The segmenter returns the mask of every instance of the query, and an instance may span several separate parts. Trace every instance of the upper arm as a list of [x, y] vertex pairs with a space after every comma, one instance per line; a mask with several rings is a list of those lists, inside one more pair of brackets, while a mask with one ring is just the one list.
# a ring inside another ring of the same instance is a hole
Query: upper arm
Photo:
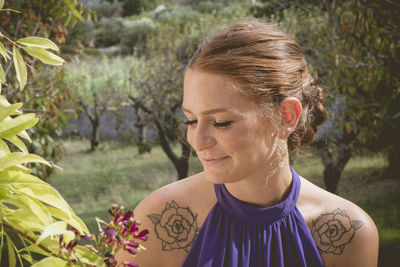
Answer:
[[362, 209], [351, 203], [328, 213], [321, 214], [317, 219], [313, 221], [311, 232], [322, 257], [326, 267], [377, 267], [379, 241], [377, 228], [372, 220]]
[[154, 266], [181, 266], [187, 255], [187, 251], [197, 232], [192, 230], [198, 229], [194, 226], [193, 220], [197, 220], [189, 208], [182, 206], [182, 201], [169, 197], [170, 194], [165, 194], [165, 190], [157, 190], [140, 202], [134, 211], [134, 219], [141, 223], [139, 227], [141, 230], [145, 229], [149, 230], [148, 240], [140, 244], [147, 249], [139, 251], [137, 255], [133, 257], [128, 252], [122, 251], [117, 254], [117, 261], [133, 262], [141, 266], [151, 267]]
[[138, 253], [134, 256], [126, 251], [121, 250], [117, 253], [116, 258], [118, 262], [126, 262], [139, 264], [139, 266], [158, 266], [158, 261], [157, 263], [158, 258], [154, 257], [155, 258], [148, 257], [148, 251], [153, 251], [157, 248], [154, 236], [154, 231], [152, 231], [152, 226], [149, 222], [145, 215], [155, 208], [153, 202], [155, 201], [154, 196], [150, 195], [147, 197], [138, 204], [134, 211], [134, 220], [138, 222], [140, 230], [144, 230], [145, 229], [149, 230], [148, 238], [146, 242], [138, 241], [142, 246], [146, 248], [145, 250], [138, 249]]

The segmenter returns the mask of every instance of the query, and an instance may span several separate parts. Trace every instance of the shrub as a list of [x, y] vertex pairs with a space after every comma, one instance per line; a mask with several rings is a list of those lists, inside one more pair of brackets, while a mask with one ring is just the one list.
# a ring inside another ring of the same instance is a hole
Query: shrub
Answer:
[[196, 10], [202, 13], [210, 14], [217, 13], [223, 8], [223, 5], [220, 3], [216, 3], [212, 1], [204, 1], [206, 2], [201, 2], [196, 8]]
[[107, 18], [116, 17], [120, 17], [122, 13], [123, 7], [122, 9], [123, 4], [122, 2], [116, 1], [111, 2], [105, 1], [102, 2], [89, 4], [91, 5], [88, 6], [94, 11], [95, 11], [99, 18], [105, 17]]
[[184, 6], [182, 7], [178, 6], [168, 8], [154, 14], [154, 18], [162, 24], [170, 24], [171, 26], [175, 26], [178, 33], [182, 33], [188, 25], [196, 24], [202, 19], [202, 15], [199, 11], [194, 10], [189, 6]]
[[144, 47], [148, 37], [156, 33], [156, 26], [153, 21], [149, 18], [143, 18], [136, 20], [123, 20], [123, 28], [124, 28], [122, 36], [122, 44], [128, 47], [129, 51], [132, 52], [134, 47]]
[[121, 34], [123, 31], [123, 19], [121, 18], [107, 18], [103, 17], [97, 24], [97, 26], [95, 32], [95, 44], [96, 46], [105, 47], [119, 44], [121, 41]]
[[[122, 0], [123, 4], [123, 10], [122, 14], [123, 16], [127, 16], [139, 14], [143, 12], [143, 11], [147, 11], [152, 9], [157, 6], [159, 1], [157, 0]], [[114, 0], [110, 0], [108, 1], [112, 1]]]

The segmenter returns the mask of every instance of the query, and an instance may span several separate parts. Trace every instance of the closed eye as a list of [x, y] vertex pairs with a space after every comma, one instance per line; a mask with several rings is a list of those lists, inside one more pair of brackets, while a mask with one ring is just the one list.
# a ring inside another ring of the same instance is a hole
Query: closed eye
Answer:
[[198, 120], [187, 120], [189, 121], [185, 121], [184, 124], [187, 125], [192, 125], [198, 122], [196, 121]]
[[220, 123], [214, 122], [214, 126], [217, 127], [221, 128], [230, 126], [232, 122], [233, 121], [225, 121], [227, 122], [222, 122]]
[[[215, 121], [213, 125], [216, 127], [221, 128], [227, 127], [231, 125], [232, 121], [228, 121], [222, 122], [219, 123]], [[189, 120], [184, 122], [185, 125], [192, 125], [197, 123], [197, 120]]]

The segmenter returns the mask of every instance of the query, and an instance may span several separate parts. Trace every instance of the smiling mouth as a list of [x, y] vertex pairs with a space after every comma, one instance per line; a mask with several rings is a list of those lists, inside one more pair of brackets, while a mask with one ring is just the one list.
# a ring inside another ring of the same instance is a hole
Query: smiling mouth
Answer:
[[230, 157], [228, 156], [224, 157], [215, 159], [203, 159], [203, 162], [207, 164], [215, 164], [220, 162]]

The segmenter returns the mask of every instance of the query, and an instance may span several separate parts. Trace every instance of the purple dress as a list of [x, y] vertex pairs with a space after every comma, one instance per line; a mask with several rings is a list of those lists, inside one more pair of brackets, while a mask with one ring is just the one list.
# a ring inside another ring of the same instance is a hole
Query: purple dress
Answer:
[[227, 190], [224, 184], [214, 184], [217, 202], [211, 210], [206, 219], [182, 267], [242, 267], [246, 266], [253, 267], [281, 267], [304, 266], [310, 267], [319, 266], [324, 266], [310, 232], [302, 215], [296, 206], [301, 184], [300, 179], [296, 172], [291, 168], [293, 178], [290, 193], [285, 200], [271, 207], [261, 208], [241, 201], [233, 197]]

